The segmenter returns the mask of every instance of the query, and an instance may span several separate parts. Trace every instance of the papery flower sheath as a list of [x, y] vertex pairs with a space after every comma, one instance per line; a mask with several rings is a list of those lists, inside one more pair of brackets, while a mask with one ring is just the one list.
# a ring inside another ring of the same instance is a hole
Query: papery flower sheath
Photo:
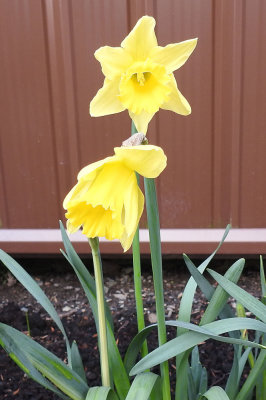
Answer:
[[118, 147], [114, 149], [115, 155], [89, 165], [82, 169], [78, 175], [78, 182], [67, 195], [62, 206], [66, 209], [67, 227], [70, 234], [82, 227], [82, 233], [89, 238], [100, 237], [104, 237], [110, 240], [119, 239], [125, 252], [130, 248], [135, 233], [144, 207], [144, 197], [138, 186], [135, 171], [144, 176], [150, 178], [155, 178], [163, 171], [166, 166], [166, 157], [163, 151], [160, 147], [149, 145], [141, 145], [129, 147]]
[[90, 103], [90, 114], [95, 117], [117, 113], [128, 109], [130, 116], [139, 132], [146, 133], [148, 124], [159, 108], [170, 110], [182, 115], [187, 115], [191, 113], [190, 105], [178, 89], [173, 72], [182, 66], [193, 51], [197, 43], [197, 39], [192, 39], [162, 47], [157, 45], [157, 41], [154, 30], [156, 22], [153, 17], [143, 16], [137, 23], [131, 32], [122, 42], [120, 47], [113, 47], [105, 46], [98, 49], [95, 53], [96, 59], [101, 63], [102, 71], [105, 76], [104, 84]]

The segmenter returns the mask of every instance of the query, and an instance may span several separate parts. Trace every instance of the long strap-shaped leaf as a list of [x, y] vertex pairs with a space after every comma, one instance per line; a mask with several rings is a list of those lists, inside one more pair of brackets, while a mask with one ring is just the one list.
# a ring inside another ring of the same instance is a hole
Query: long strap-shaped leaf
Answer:
[[[108, 350], [110, 365], [110, 371], [114, 381], [118, 395], [121, 400], [124, 400], [130, 387], [129, 378], [120, 355], [113, 332], [111, 321], [111, 316], [109, 308], [106, 308], [107, 320], [107, 328]], [[87, 269], [84, 265], [75, 251], [65, 231], [62, 223], [60, 221], [60, 227], [64, 244], [67, 254], [63, 253], [69, 262], [76, 274], [85, 292], [91, 307], [97, 327], [97, 307], [95, 285], [94, 280]]]
[[[96, 300], [96, 294], [95, 281], [94, 279], [78, 255], [74, 249], [65, 230], [63, 225], [61, 221], [59, 221], [62, 238], [63, 243], [66, 251], [66, 254], [61, 250], [62, 253], [66, 258], [71, 265], [75, 272], [88, 298], [89, 302], [93, 301], [94, 297]], [[109, 307], [105, 301], [106, 313], [107, 317], [110, 325], [113, 331], [113, 322], [111, 313]], [[98, 319], [97, 314], [97, 307], [92, 307], [92, 310], [94, 317], [96, 323]]]
[[64, 395], [50, 382], [41, 374], [39, 372], [33, 365], [29, 360], [22, 350], [20, 345], [10, 337], [8, 335], [3, 327], [4, 326], [0, 326], [0, 344], [14, 362], [32, 379], [41, 385], [45, 388], [50, 390], [55, 393], [61, 398], [65, 400], [70, 399]]
[[260, 256], [260, 274], [261, 286], [262, 294], [262, 298], [265, 298], [266, 300], [266, 281], [265, 277], [263, 261], [262, 256]]
[[110, 387], [106, 387], [103, 386], [99, 387], [94, 387], [90, 388], [88, 392], [85, 400], [118, 400], [118, 398], [117, 396]]
[[[197, 269], [187, 256], [185, 256], [185, 261], [188, 268], [200, 288], [206, 297], [210, 302], [200, 322], [200, 325], [214, 321], [219, 314], [220, 318], [234, 317], [235, 316], [230, 306], [226, 302], [229, 296], [229, 294], [219, 285], [215, 290], [203, 275]], [[238, 392], [238, 385], [240, 380], [239, 371], [239, 356], [238, 358], [239, 347], [234, 347], [234, 358], [233, 363], [228, 380], [227, 379], [226, 391], [230, 398], [234, 398], [234, 394]], [[241, 275], [245, 261], [244, 259], [240, 259], [231, 266], [225, 274], [226, 278], [236, 283]], [[239, 338], [240, 334], [237, 330], [229, 333], [231, 337]]]
[[[266, 325], [260, 321], [249, 318], [231, 318], [223, 320], [219, 320], [200, 327], [192, 324], [179, 321], [168, 321], [166, 325], [180, 327], [185, 329], [189, 329], [193, 332], [188, 332], [173, 339], [153, 351], [135, 365], [131, 370], [130, 375], [134, 375], [143, 372], [145, 369], [150, 368], [183, 352], [197, 345], [210, 338], [220, 341], [235, 344], [244, 345], [247, 347], [256, 347], [264, 350], [265, 346], [250, 341], [221, 336], [220, 335], [230, 331], [242, 329], [249, 329], [258, 330], [266, 333]], [[133, 351], [141, 334], [141, 341], [145, 337], [145, 333], [149, 334], [152, 327], [147, 327], [134, 338], [134, 346], [132, 346], [132, 341], [128, 350], [132, 347]], [[138, 346], [142, 345], [138, 342]]]
[[252, 351], [252, 348], [247, 348], [241, 356], [239, 360], [239, 367], [238, 376], [235, 382], [240, 380], [242, 374], [247, 361], [249, 353]]
[[[132, 244], [133, 265], [134, 287], [135, 295], [136, 311], [138, 331], [141, 331], [145, 326], [142, 293], [141, 265], [140, 249], [139, 234], [139, 224], [136, 230]], [[148, 349], [147, 342], [144, 342], [141, 351], [142, 358], [143, 357], [148, 354]], [[135, 125], [132, 120], [131, 129], [131, 136], [138, 132]], [[137, 178], [138, 186], [140, 181], [140, 177], [138, 173], [135, 173]]]
[[217, 386], [213, 386], [206, 392], [205, 392], [201, 398], [201, 399], [205, 397], [206, 398], [209, 400], [230, 400], [226, 393], [221, 387]]
[[[187, 370], [189, 366], [188, 362], [189, 352], [185, 352], [187, 353], [176, 357], [176, 379], [175, 400], [187, 400], [188, 392], [188, 377]], [[189, 322], [191, 317], [192, 306], [197, 284], [192, 276], [188, 281], [184, 290], [181, 300], [179, 310], [178, 320]], [[198, 271], [201, 275], [207, 267], [214, 256], [221, 246], [225, 239], [230, 229], [230, 225], [228, 225], [222, 238], [220, 243], [214, 251], [198, 268]], [[177, 336], [182, 334], [186, 331], [180, 327], [177, 331]], [[188, 259], [192, 263], [186, 255], [183, 254], [186, 264]], [[182, 363], [182, 369], [180, 368]]]
[[68, 356], [68, 362], [71, 367], [71, 353], [69, 341], [66, 333], [62, 323], [53, 305], [43, 291], [31, 276], [10, 256], [2, 250], [0, 248], [0, 259], [3, 263], [16, 278], [27, 290], [42, 306], [51, 317], [62, 333], [65, 338]]
[[[186, 256], [184, 256], [185, 261], [188, 268], [191, 274], [197, 283], [199, 287], [205, 296], [210, 302], [209, 305], [205, 311], [203, 320], [201, 318], [200, 324], [208, 323], [213, 321], [218, 315], [222, 318], [231, 318], [235, 317], [235, 313], [233, 312], [231, 307], [227, 304], [225, 304], [229, 296], [226, 291], [225, 291], [219, 286], [215, 289], [208, 281], [198, 270], [190, 259]], [[242, 272], [244, 265], [244, 259], [240, 259], [231, 266], [228, 270], [225, 275], [230, 281], [237, 282]], [[240, 333], [232, 332], [232, 336], [236, 338], [240, 338]]]
[[218, 273], [210, 269], [207, 270], [210, 274], [223, 288], [226, 291], [239, 302], [256, 316], [260, 319], [266, 324], [266, 306], [261, 302], [247, 292]]
[[[192, 275], [185, 288], [181, 301], [178, 319], [184, 321], [190, 321], [191, 317], [192, 305], [197, 285], [200, 283], [200, 286], [206, 297], [210, 300], [215, 291], [213, 287], [209, 283], [202, 275], [204, 271], [214, 256], [221, 246], [229, 231], [231, 225], [228, 225], [222, 238], [221, 241], [213, 253], [197, 268], [195, 266], [188, 256], [184, 254], [183, 255], [184, 260]], [[176, 369], [177, 371], [176, 378], [175, 400], [187, 400], [188, 392], [188, 376], [187, 371], [189, 367], [189, 363], [188, 360], [190, 352], [188, 350], [186, 353], [178, 355], [176, 358]], [[225, 306], [225, 310], [223, 312], [229, 316], [230, 310], [229, 306]], [[177, 333], [179, 335], [185, 332], [182, 328], [178, 328]], [[233, 336], [237, 335], [237, 333], [233, 332]], [[191, 269], [195, 271], [193, 275]]]
[[86, 377], [86, 375], [81, 357], [76, 341], [73, 341], [72, 343], [71, 350], [72, 368], [85, 382], [87, 382]]
[[[18, 365], [34, 379], [37, 378], [39, 383], [47, 387], [51, 390], [55, 391], [51, 386], [46, 383], [49, 381], [43, 381], [39, 379], [39, 376], [34, 373], [34, 367], [45, 377], [49, 379], [54, 385], [73, 400], [84, 400], [89, 389], [86, 383], [70, 368], [57, 357], [42, 346], [24, 334], [9, 326], [2, 323], [0, 323], [0, 338], [4, 348], [17, 363], [17, 360], [12, 357], [13, 353], [19, 361]], [[26, 366], [25, 363], [26, 358], [29, 362]], [[33, 367], [28, 367], [30, 363]]]
[[202, 394], [206, 392], [208, 387], [207, 382], [207, 372], [205, 368], [201, 365], [199, 357], [199, 353], [198, 346], [194, 347], [191, 353], [191, 365], [188, 371], [189, 381], [188, 391], [189, 397], [190, 400], [196, 400], [199, 396], [199, 394]]
[[[158, 326], [158, 338], [159, 346], [163, 345], [167, 340], [165, 319], [164, 302], [163, 277], [160, 232], [160, 225], [156, 191], [155, 183], [154, 179], [148, 178], [144, 178], [147, 217], [149, 233], [153, 279], [155, 295], [156, 311]], [[162, 400], [170, 400], [171, 397], [170, 392], [170, 383], [168, 362], [163, 362], [160, 367], [162, 382]]]
[[[185, 290], [184, 290], [180, 304], [179, 312], [179, 316], [178, 318], [179, 320], [189, 322], [191, 317], [191, 313], [194, 295], [196, 290], [197, 284], [193, 277], [191, 277], [186, 285]], [[213, 253], [198, 267], [198, 271], [202, 274], [209, 264], [223, 243], [228, 234], [228, 233], [230, 229], [230, 225], [228, 225], [222, 238], [221, 241]], [[182, 330], [183, 329], [179, 329], [177, 334], [181, 334], [185, 332]]]
[[266, 366], [266, 350], [262, 350], [255, 363], [249, 375], [237, 396], [236, 396], [235, 400], [246, 400], [248, 397], [251, 391], [254, 387], [260, 374], [260, 373], [265, 372]]
[[[176, 326], [205, 335], [210, 334], [209, 330], [212, 330], [211, 333], [215, 339], [232, 343], [230, 338], [219, 337], [218, 335], [225, 332], [230, 332], [230, 324], [233, 323], [231, 326], [232, 330], [243, 329], [242, 326], [245, 325], [247, 329], [261, 330], [259, 329], [261, 328], [265, 330], [266, 326], [262, 322], [246, 318], [229, 318], [206, 325], [202, 327], [189, 323], [180, 321], [167, 321], [165, 325], [172, 326]], [[126, 368], [128, 372], [132, 369], [136, 361], [138, 353], [141, 347], [142, 343], [151, 332], [157, 325], [153, 324], [144, 329], [135, 336], [128, 347], [124, 361]], [[167, 343], [170, 346], [169, 344], [175, 342], [182, 348], [182, 341], [191, 340], [191, 332], [188, 332], [180, 337], [172, 340]], [[184, 347], [184, 351], [198, 344], [207, 339], [206, 337], [198, 338], [199, 342], [193, 340], [191, 345]], [[241, 341], [236, 340], [236, 343], [241, 344], [246, 344], [248, 341], [239, 340]], [[248, 342], [253, 347], [262, 347], [252, 342]], [[178, 354], [183, 352], [179, 348]], [[151, 354], [159, 350], [157, 349], [150, 353]], [[218, 327], [217, 333], [213, 331]], [[244, 322], [248, 321], [247, 326]], [[146, 360], [148, 356], [144, 358]]]
[[148, 400], [158, 377], [159, 376], [155, 374], [150, 372], [145, 372], [147, 373], [138, 374], [140, 375], [136, 376], [132, 384], [128, 394], [126, 398], [126, 400]]
[[[111, 375], [113, 379], [120, 399], [123, 400], [128, 392], [130, 385], [128, 375], [125, 368], [119, 352], [113, 332], [108, 319], [107, 324], [107, 329], [108, 351], [109, 359], [110, 363]], [[79, 272], [79, 271], [71, 262], [67, 255], [63, 253], [69, 262], [73, 269], [77, 275], [81, 283], [86, 294], [93, 312], [94, 318], [97, 318], [97, 309], [96, 295], [92, 292], [90, 287], [86, 283], [83, 277]], [[96, 320], [96, 327], [98, 324], [97, 319]]]
[[[215, 320], [222, 311], [227, 302], [229, 296], [227, 292], [219, 285], [216, 289], [200, 321], [200, 325], [204, 325], [211, 322]], [[233, 264], [226, 272], [224, 276], [229, 280], [235, 283], [237, 283], [242, 273], [245, 263], [245, 259], [240, 259]]]

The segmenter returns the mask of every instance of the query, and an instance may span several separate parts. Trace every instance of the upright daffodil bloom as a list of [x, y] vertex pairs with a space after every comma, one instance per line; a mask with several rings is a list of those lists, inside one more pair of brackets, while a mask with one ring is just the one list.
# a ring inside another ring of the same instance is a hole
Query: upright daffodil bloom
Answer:
[[190, 105], [178, 89], [173, 72], [182, 66], [193, 51], [197, 43], [197, 39], [192, 39], [162, 47], [157, 45], [157, 41], [154, 30], [155, 26], [155, 19], [145, 15], [137, 23], [131, 32], [122, 42], [120, 47], [113, 47], [105, 46], [98, 49], [95, 53], [96, 59], [100, 62], [105, 79], [103, 86], [92, 100], [90, 106], [90, 114], [95, 117], [117, 113], [127, 109], [138, 131], [146, 133], [148, 125], [153, 116], [160, 108], [173, 111], [182, 115], [187, 115], [191, 113]]
[[65, 199], [63, 205], [66, 210], [67, 226], [68, 232], [73, 233], [81, 227], [83, 228], [83, 232], [88, 238], [101, 237], [106, 237], [108, 240], [119, 239], [125, 251], [130, 248], [135, 233], [143, 210], [144, 202], [144, 197], [137, 183], [135, 171], [144, 176], [150, 178], [155, 178], [163, 171], [166, 165], [166, 157], [163, 151], [160, 147], [149, 145], [141, 145], [130, 147], [119, 147], [114, 149], [115, 155], [89, 165], [82, 169], [78, 175], [78, 183], [74, 186]]

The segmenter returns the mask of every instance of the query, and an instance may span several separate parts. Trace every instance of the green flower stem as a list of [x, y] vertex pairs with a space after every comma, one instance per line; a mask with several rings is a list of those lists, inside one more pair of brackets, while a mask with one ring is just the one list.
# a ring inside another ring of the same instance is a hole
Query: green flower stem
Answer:
[[[144, 314], [143, 307], [142, 293], [141, 270], [140, 250], [139, 237], [139, 227], [138, 227], [135, 234], [132, 245], [133, 259], [134, 284], [135, 293], [136, 309], [137, 316], [138, 332], [145, 328]], [[143, 343], [141, 350], [141, 356], [143, 357], [148, 354], [148, 348], [146, 339]], [[138, 132], [132, 120], [131, 131], [131, 135]], [[137, 180], [139, 185], [139, 175], [136, 173]]]
[[[144, 178], [145, 193], [148, 225], [149, 231], [150, 243], [151, 257], [156, 304], [156, 308], [158, 328], [158, 332], [159, 346], [163, 345], [166, 341], [166, 327], [165, 323], [164, 300], [162, 265], [160, 230], [159, 216], [155, 184], [154, 179]], [[170, 390], [169, 369], [167, 361], [160, 365], [162, 381], [163, 400], [171, 400]]]
[[[140, 256], [139, 233], [139, 227], [135, 234], [132, 245], [133, 255], [133, 260], [134, 282], [135, 295], [138, 330], [139, 332], [145, 328], [144, 314], [143, 309], [142, 293], [141, 270]], [[141, 356], [143, 357], [148, 354], [148, 348], [146, 339], [143, 343], [141, 350]]]
[[94, 267], [94, 271], [96, 288], [96, 292], [98, 313], [98, 326], [99, 336], [100, 358], [101, 369], [102, 385], [105, 386], [110, 387], [110, 377], [109, 372], [108, 353], [107, 343], [106, 324], [106, 320], [104, 298], [104, 289], [103, 280], [101, 259], [99, 251], [99, 238], [90, 238], [89, 243], [91, 247]]

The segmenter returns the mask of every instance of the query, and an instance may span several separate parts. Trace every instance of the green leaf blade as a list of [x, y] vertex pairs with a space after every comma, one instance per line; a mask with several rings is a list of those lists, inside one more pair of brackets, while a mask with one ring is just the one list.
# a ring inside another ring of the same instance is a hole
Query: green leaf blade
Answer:
[[168, 321], [166, 325], [182, 327], [186, 329], [190, 329], [191, 331], [177, 337], [156, 349], [150, 353], [136, 364], [130, 372], [130, 375], [134, 375], [143, 372], [145, 369], [150, 368], [161, 363], [162, 362], [178, 355], [210, 338], [223, 342], [242, 345], [252, 347], [256, 347], [261, 349], [265, 348], [264, 346], [250, 341], [221, 336], [219, 335], [230, 331], [242, 329], [251, 329], [266, 332], [266, 324], [254, 319], [246, 318], [230, 318], [228, 319], [215, 321], [200, 327], [189, 323], [185, 323], [181, 321]]
[[247, 292], [218, 273], [210, 269], [207, 270], [210, 274], [223, 288], [226, 291], [246, 308], [250, 311], [261, 320], [266, 324], [266, 306], [261, 302]]
[[53, 305], [43, 291], [31, 276], [10, 256], [2, 250], [0, 248], [0, 260], [16, 278], [27, 290], [41, 305], [51, 317], [62, 333], [64, 337], [66, 343], [69, 362], [71, 366], [71, 357], [70, 346], [68, 338], [62, 323]]
[[[37, 378], [39, 383], [55, 392], [54, 387], [51, 382], [59, 389], [73, 400], [84, 400], [86, 394], [89, 388], [85, 382], [70, 368], [57, 357], [35, 341], [10, 326], [0, 323], [0, 340], [5, 343], [4, 349], [9, 353], [13, 353], [24, 363], [25, 359], [28, 360], [27, 367], [29, 369], [31, 378]], [[40, 375], [34, 374], [35, 370], [39, 371], [47, 380], [40, 379]], [[65, 399], [66, 397], [61, 395], [61, 397]], [[56, 393], [60, 395], [61, 392]]]
[[202, 397], [204, 397], [208, 399], [209, 400], [230, 400], [226, 393], [221, 387], [217, 386], [212, 386], [208, 391], [204, 393]]
[[[66, 233], [62, 223], [60, 220], [60, 226], [63, 242], [67, 253], [62, 252], [74, 270], [82, 286], [87, 297], [92, 310], [96, 325], [97, 328], [98, 324], [98, 318], [96, 294], [95, 284], [94, 280], [85, 266], [75, 251]], [[123, 400], [126, 396], [130, 387], [129, 378], [120, 355], [113, 332], [113, 323], [109, 307], [106, 306], [107, 324], [108, 356], [109, 354], [110, 369], [116, 388], [120, 400]]]
[[137, 375], [134, 380], [127, 395], [126, 400], [148, 400], [158, 377], [159, 376], [155, 374], [150, 372], [148, 372]]
[[94, 387], [90, 388], [88, 392], [85, 400], [118, 400], [118, 397], [110, 387], [98, 386], [100, 387]]
[[87, 382], [86, 377], [86, 376], [83, 364], [81, 357], [76, 341], [73, 341], [71, 348], [71, 349], [72, 369], [79, 375], [84, 382]]

